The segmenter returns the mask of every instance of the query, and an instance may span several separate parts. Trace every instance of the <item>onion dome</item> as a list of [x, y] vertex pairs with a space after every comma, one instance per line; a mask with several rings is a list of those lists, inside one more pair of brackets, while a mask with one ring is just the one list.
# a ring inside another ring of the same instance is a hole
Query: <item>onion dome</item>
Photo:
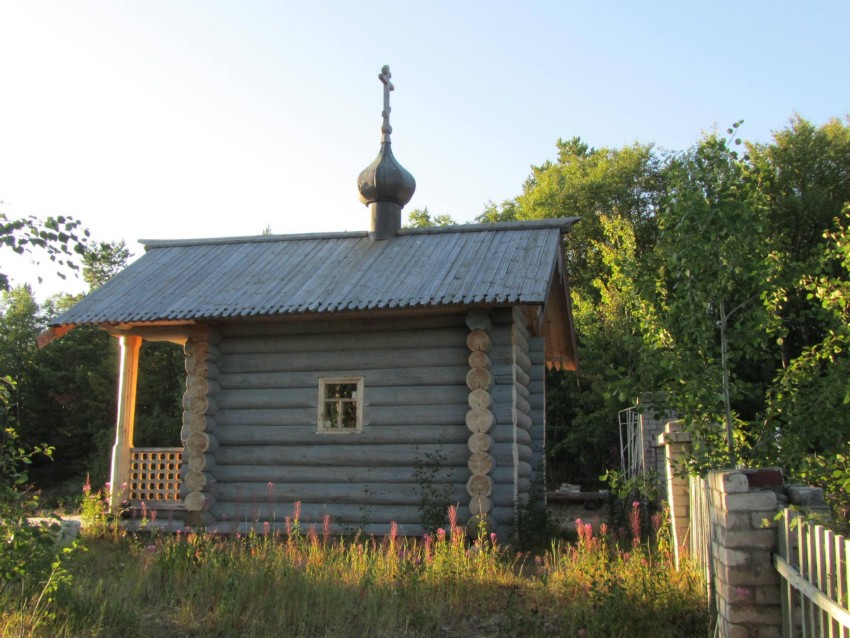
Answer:
[[372, 163], [359, 174], [358, 187], [361, 202], [371, 207], [371, 217], [370, 236], [374, 239], [385, 239], [396, 234], [401, 226], [401, 210], [412, 198], [416, 185], [413, 177], [395, 158], [392, 152], [390, 135], [392, 131], [389, 121], [390, 112], [389, 93], [394, 90], [394, 86], [390, 81], [391, 75], [388, 66], [384, 66], [379, 77], [384, 86], [384, 102], [381, 145], [378, 155]]

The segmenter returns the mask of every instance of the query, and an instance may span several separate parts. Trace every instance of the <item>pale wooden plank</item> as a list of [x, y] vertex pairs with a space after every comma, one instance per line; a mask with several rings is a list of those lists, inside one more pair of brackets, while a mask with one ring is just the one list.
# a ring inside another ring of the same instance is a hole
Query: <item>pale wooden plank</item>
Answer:
[[[823, 546], [825, 573], [825, 583], [826, 587], [825, 592], [829, 598], [836, 600], [836, 577], [837, 557], [834, 552], [835, 544], [835, 535], [832, 530], [826, 529], [824, 533], [823, 542]], [[840, 628], [838, 620], [829, 615], [828, 620], [828, 634], [829, 638], [835, 638], [840, 636]]]
[[465, 327], [465, 313], [452, 312], [383, 317], [371, 317], [335, 319], [315, 319], [311, 321], [304, 321], [302, 317], [295, 317], [290, 321], [283, 320], [271, 322], [262, 321], [254, 322], [250, 321], [228, 322], [221, 325], [220, 330], [224, 337], [276, 335], [329, 334], [346, 333], [358, 333], [389, 330], [412, 331], [442, 327]]
[[[802, 577], [804, 573], [804, 569], [806, 552], [805, 547], [805, 536], [804, 525], [802, 521], [798, 521], [796, 526], [797, 546], [797, 563], [796, 568]], [[806, 616], [807, 616], [806, 599], [802, 594], [798, 594], [799, 599], [800, 621], [800, 632], [801, 638], [808, 638], [808, 630]]]
[[265, 445], [306, 446], [344, 445], [357, 446], [389, 444], [387, 443], [415, 445], [444, 443], [451, 444], [462, 444], [466, 442], [470, 433], [464, 425], [370, 425], [357, 434], [317, 433], [316, 423], [306, 425], [235, 425], [219, 426], [215, 433], [221, 445]]
[[[419, 445], [412, 449], [408, 444], [389, 444], [377, 446], [358, 446], [346, 445], [346, 440], [357, 435], [342, 435], [325, 435], [329, 439], [338, 439], [339, 445], [325, 445], [308, 448], [304, 446], [277, 446], [273, 445], [251, 446], [239, 446], [233, 445], [221, 446], [215, 453], [216, 464], [275, 465], [310, 465], [318, 467], [338, 465], [397, 466], [406, 463], [410, 464], [415, 456], [423, 458], [428, 454], [443, 455], [446, 459], [446, 464], [465, 468], [469, 454], [467, 444], [447, 444]], [[506, 458], [496, 458], [499, 464], [505, 463]]]
[[345, 369], [348, 375], [366, 376], [369, 370], [376, 369], [418, 367], [433, 367], [450, 365], [467, 366], [468, 349], [446, 347], [410, 351], [401, 356], [398, 350], [390, 349], [382, 349], [365, 351], [297, 353], [237, 354], [223, 355], [217, 364], [222, 373], [270, 372], [299, 371], [303, 372], [318, 371], [323, 374], [326, 369]]
[[[456, 405], [389, 405], [377, 407], [368, 407], [364, 411], [364, 428], [370, 425], [450, 425], [457, 424], [464, 427], [468, 406]], [[216, 414], [217, 426], [230, 425], [305, 425], [317, 423], [317, 407], [309, 408], [277, 409], [233, 409], [223, 410]], [[494, 411], [498, 420], [501, 416]]]
[[[783, 635], [787, 637], [794, 637], [794, 607], [793, 590], [787, 578], [780, 576], [781, 588], [781, 600]], [[778, 531], [778, 551], [780, 556], [786, 560], [790, 561], [790, 510], [784, 509], [782, 517], [782, 521]]]
[[[422, 498], [420, 487], [416, 484], [379, 483], [374, 482], [352, 483], [276, 483], [270, 489], [266, 483], [245, 482], [233, 483], [220, 483], [216, 489], [216, 497], [219, 502], [241, 502], [261, 504], [272, 504], [291, 503], [297, 501], [330, 504], [355, 504], [417, 506], [421, 504]], [[455, 485], [449, 495], [449, 502], [458, 502], [467, 497], [464, 485]]]
[[[218, 381], [221, 389], [273, 389], [318, 388], [318, 380], [319, 376], [339, 377], [351, 375], [351, 370], [338, 368], [319, 371], [314, 370], [304, 371], [250, 372], [221, 374]], [[426, 367], [370, 369], [366, 377], [368, 387], [414, 386], [433, 385], [440, 386], [464, 384], [468, 366], [464, 365], [448, 366], [443, 365]]]
[[[843, 537], [838, 537], [837, 541], [839, 545], [839, 553], [841, 557], [841, 561], [839, 573], [839, 581], [841, 584], [841, 601], [844, 606], [850, 605], [849, 597], [850, 599], [850, 540]], [[843, 634], [844, 638], [850, 638], [850, 626], [843, 628]]]
[[314, 352], [348, 350], [399, 349], [399, 350], [422, 349], [424, 343], [434, 347], [464, 347], [466, 337], [468, 333], [462, 326], [441, 329], [425, 328], [417, 331], [405, 330], [356, 332], [308, 334], [277, 334], [248, 336], [223, 340], [220, 345], [223, 354], [245, 354], [273, 352]]
[[[814, 543], [813, 547], [814, 559], [814, 581], [813, 583], [820, 592], [825, 592], [826, 586], [826, 566], [824, 562], [824, 529], [822, 525], [816, 525], [814, 528]], [[830, 619], [826, 612], [823, 608], [819, 607], [816, 616], [816, 621], [818, 632], [821, 637], [826, 637]]]
[[[382, 406], [416, 405], [420, 406], [452, 404], [463, 406], [467, 403], [468, 389], [464, 386], [417, 386], [371, 387], [368, 383], [368, 378], [364, 378], [364, 405], [373, 407]], [[219, 409], [252, 409], [317, 407], [318, 399], [318, 384], [314, 387], [281, 390], [267, 389], [235, 389], [222, 392], [215, 397]]]

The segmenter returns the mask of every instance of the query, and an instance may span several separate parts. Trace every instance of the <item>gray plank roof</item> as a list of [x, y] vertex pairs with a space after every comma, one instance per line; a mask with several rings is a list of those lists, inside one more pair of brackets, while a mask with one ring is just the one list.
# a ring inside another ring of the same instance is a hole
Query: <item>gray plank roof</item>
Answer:
[[53, 321], [51, 325], [138, 323], [171, 320], [203, 320], [381, 309], [475, 305], [544, 304], [562, 248], [561, 236], [576, 219], [564, 219], [404, 230], [389, 240], [373, 241], [363, 232], [145, 242], [146, 254]]

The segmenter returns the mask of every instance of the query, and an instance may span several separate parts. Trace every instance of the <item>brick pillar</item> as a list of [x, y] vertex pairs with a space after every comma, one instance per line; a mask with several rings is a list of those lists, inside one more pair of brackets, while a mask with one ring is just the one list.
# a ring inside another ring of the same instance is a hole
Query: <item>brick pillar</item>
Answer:
[[667, 498], [671, 516], [675, 563], [678, 569], [682, 556], [687, 552], [688, 534], [690, 522], [689, 493], [688, 477], [685, 468], [685, 459], [690, 450], [691, 440], [691, 435], [684, 431], [682, 421], [678, 420], [668, 422], [664, 428], [664, 432], [657, 436], [658, 445], [664, 449], [666, 476]]
[[710, 513], [716, 601], [718, 614], [719, 635], [728, 638], [763, 638], [780, 636], [781, 617], [779, 576], [772, 566], [772, 554], [777, 548], [776, 516], [778, 501], [775, 488], [782, 488], [782, 475], [780, 469], [744, 470], [710, 471], [708, 478], [710, 489]]

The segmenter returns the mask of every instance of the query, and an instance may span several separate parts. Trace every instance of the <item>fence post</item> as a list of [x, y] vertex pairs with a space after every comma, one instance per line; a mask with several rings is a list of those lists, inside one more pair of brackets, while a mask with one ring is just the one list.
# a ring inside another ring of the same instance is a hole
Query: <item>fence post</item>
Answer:
[[756, 470], [738, 470], [709, 472], [711, 536], [719, 635], [729, 638], [756, 636], [760, 638], [780, 636], [781, 614], [780, 579], [772, 564], [772, 555], [777, 549], [776, 515], [778, 502], [776, 490], [782, 488], [782, 472], [776, 469]]
[[681, 557], [687, 552], [688, 534], [690, 522], [689, 493], [688, 478], [684, 464], [690, 450], [691, 440], [690, 434], [684, 431], [682, 420], [669, 421], [664, 428], [664, 432], [657, 436], [658, 445], [664, 447], [667, 495], [671, 516], [675, 563], [679, 569]]

